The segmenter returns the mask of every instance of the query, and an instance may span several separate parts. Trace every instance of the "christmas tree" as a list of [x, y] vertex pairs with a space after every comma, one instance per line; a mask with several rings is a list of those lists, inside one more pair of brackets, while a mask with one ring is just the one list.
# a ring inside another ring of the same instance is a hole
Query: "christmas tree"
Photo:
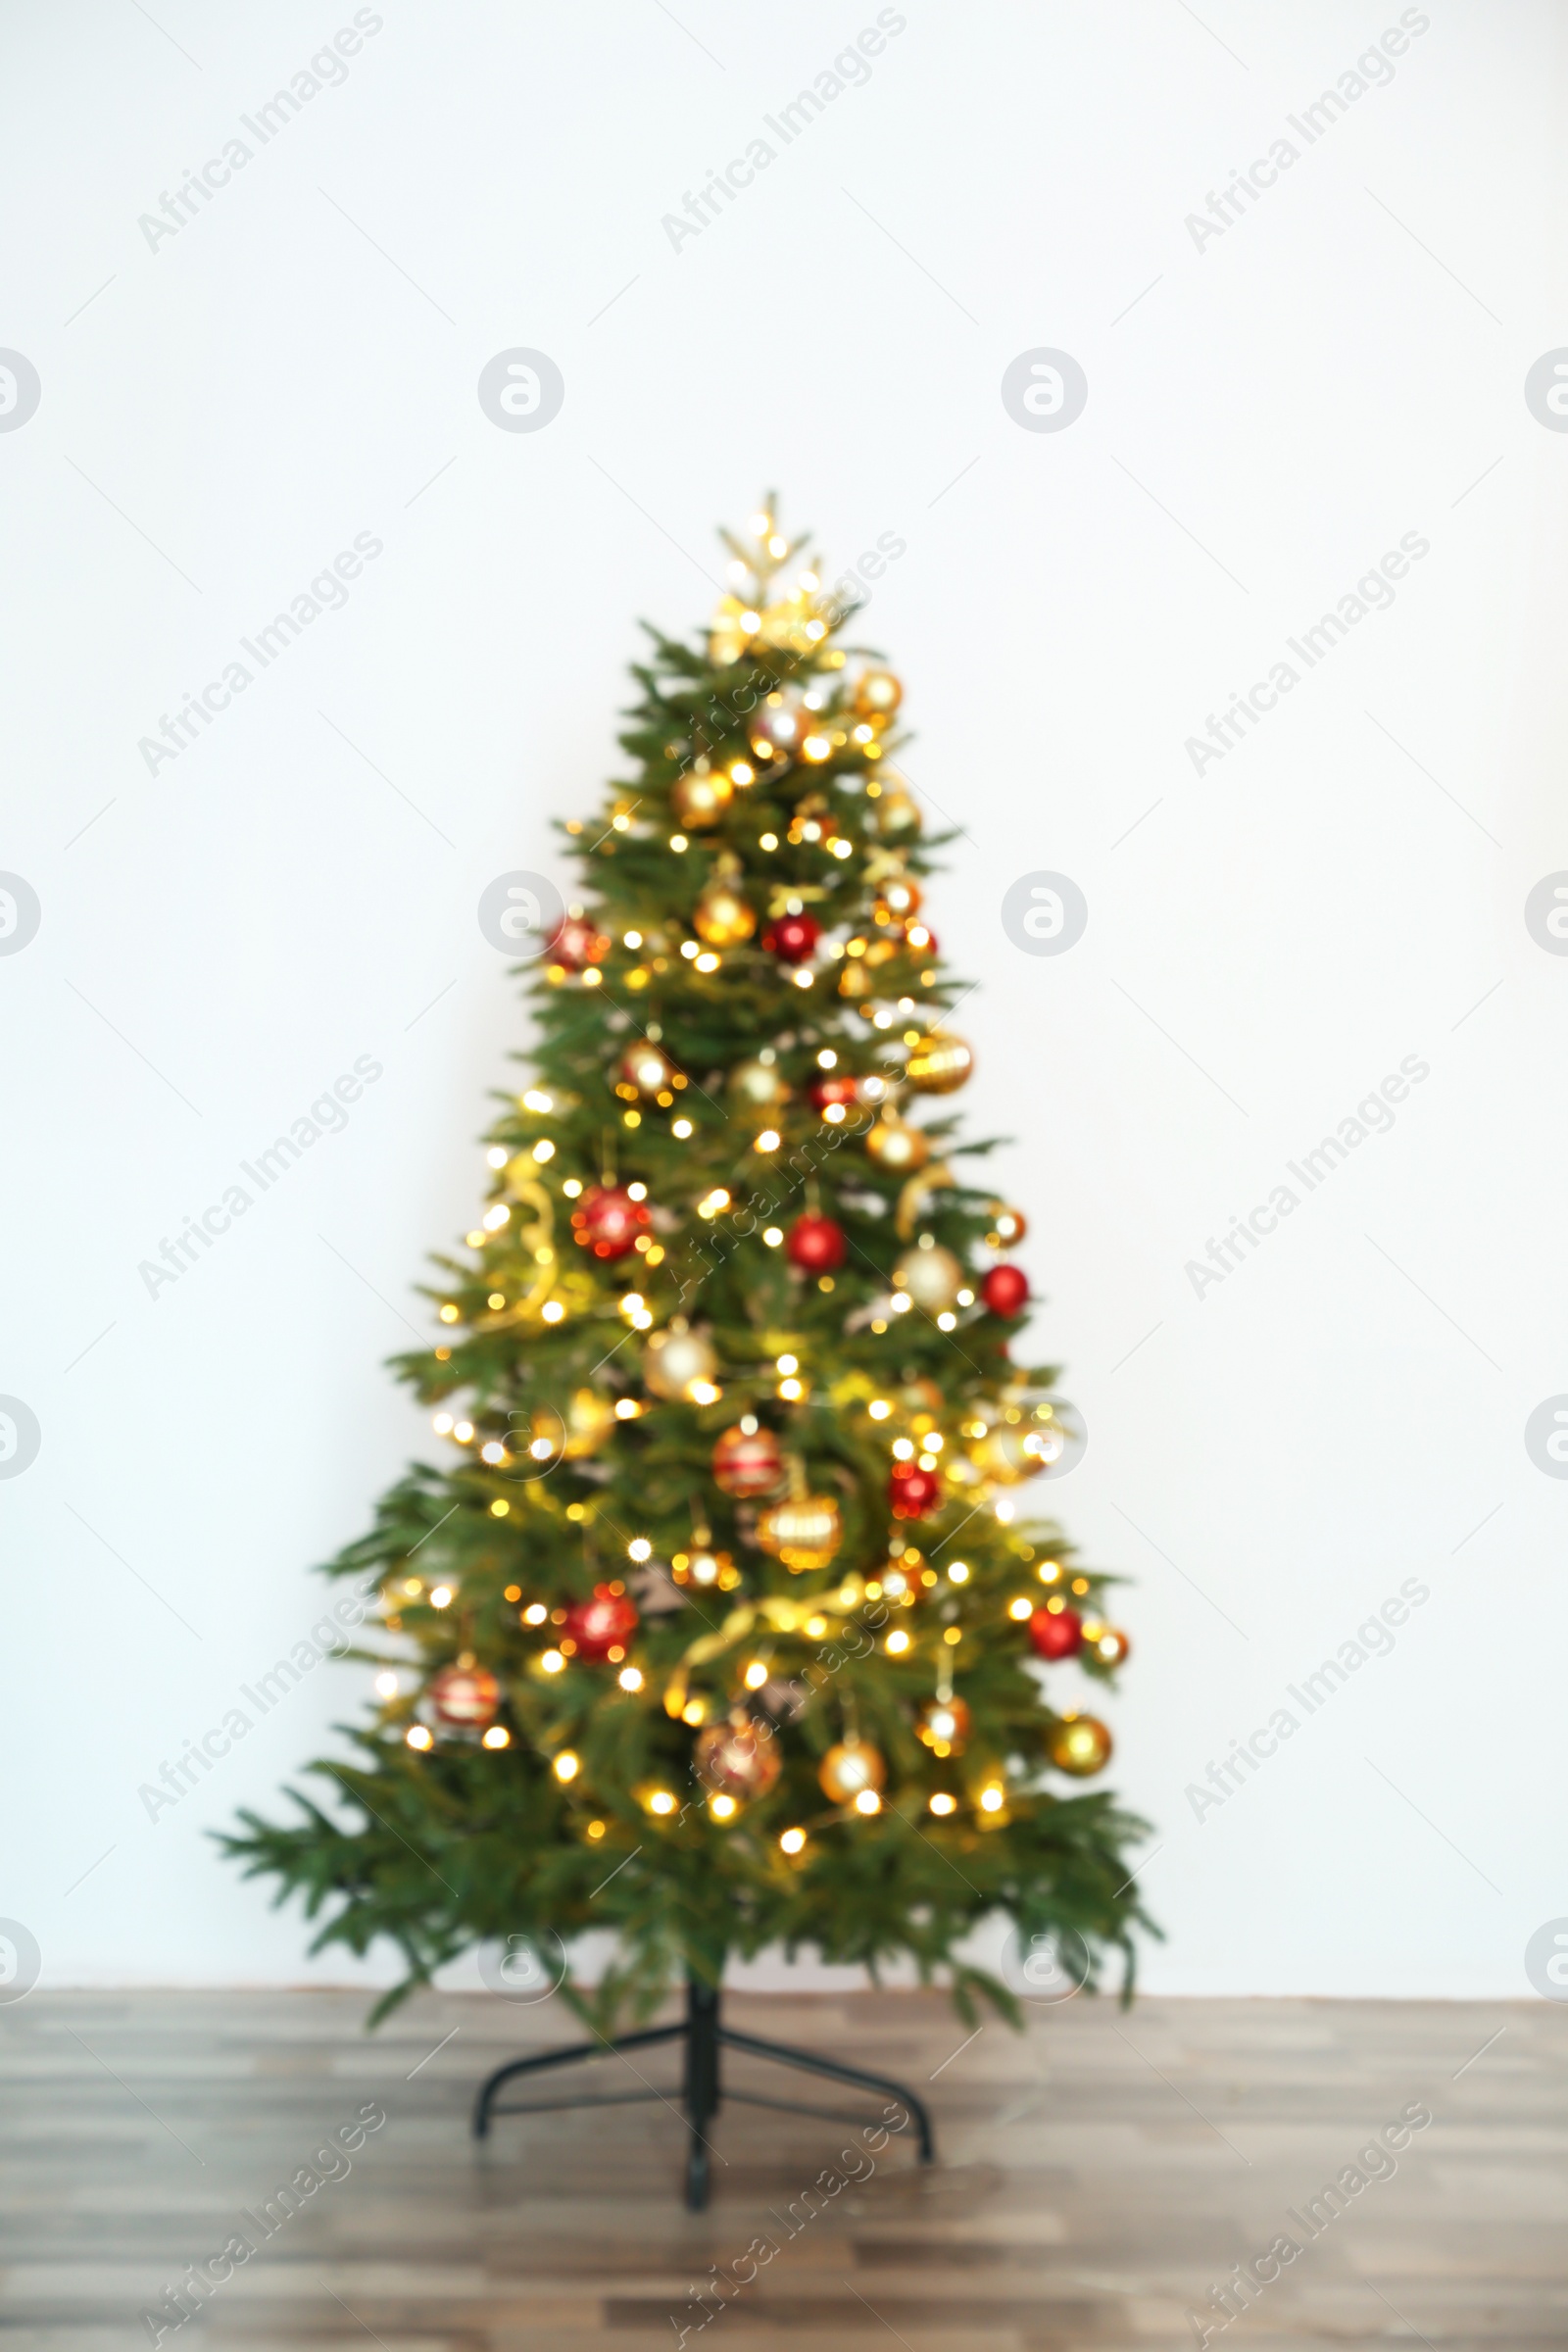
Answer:
[[1021, 1936], [1072, 1935], [1094, 1970], [1117, 1947], [1130, 1977], [1139, 1908], [1124, 1851], [1144, 1829], [1106, 1793], [1078, 1788], [1110, 1754], [1104, 1724], [1052, 1695], [1063, 1677], [1111, 1678], [1128, 1643], [1101, 1615], [1105, 1578], [1078, 1567], [1055, 1527], [1026, 1518], [1024, 1484], [1071, 1465], [1078, 1431], [1050, 1370], [1010, 1360], [1031, 1294], [1012, 1252], [1026, 1220], [959, 1169], [991, 1148], [913, 1110], [962, 1086], [972, 1054], [942, 1020], [958, 993], [924, 920], [922, 816], [898, 769], [900, 681], [840, 638], [849, 615], [764, 512], [727, 543], [733, 588], [695, 646], [654, 632], [622, 744], [633, 769], [601, 815], [563, 827], [583, 880], [532, 970], [536, 1032], [525, 1092], [506, 1095], [486, 1141], [490, 1195], [460, 1258], [438, 1258], [437, 1343], [397, 1364], [432, 1414], [442, 1461], [411, 1469], [329, 1571], [374, 1592], [378, 1713], [350, 1731], [355, 1760], [312, 1766], [325, 1787], [282, 1826], [246, 1814], [225, 1846], [323, 1919], [314, 1948], [396, 1943], [407, 1971], [383, 2009], [470, 1945], [612, 1931], [618, 1956], [594, 1991], [564, 1989], [600, 2030], [651, 2008], [678, 1976], [716, 1985], [728, 1958], [780, 1944], [873, 1969], [899, 1955], [949, 1979], [966, 2017], [979, 1990], [1011, 2015], [1009, 1987], [955, 1949], [987, 1913], [1007, 1914]]

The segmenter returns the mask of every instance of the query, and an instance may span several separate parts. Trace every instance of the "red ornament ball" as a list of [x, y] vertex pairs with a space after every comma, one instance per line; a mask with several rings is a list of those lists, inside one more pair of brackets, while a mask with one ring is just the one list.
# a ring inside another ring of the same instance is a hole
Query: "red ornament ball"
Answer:
[[791, 1263], [809, 1274], [818, 1275], [831, 1273], [844, 1264], [848, 1249], [847, 1238], [841, 1226], [829, 1216], [808, 1212], [799, 1217], [791, 1227], [786, 1240], [786, 1254]]
[[592, 1599], [571, 1604], [566, 1610], [564, 1637], [574, 1642], [576, 1656], [590, 1662], [603, 1662], [614, 1649], [622, 1649], [639, 1623], [639, 1611], [629, 1597], [612, 1592], [609, 1586], [599, 1586]]
[[571, 971], [579, 971], [604, 959], [612, 944], [610, 938], [579, 917], [564, 917], [550, 944], [549, 954], [552, 961]]
[[762, 945], [783, 963], [800, 964], [809, 959], [820, 936], [820, 927], [813, 916], [804, 913], [785, 915], [769, 925], [763, 934]]
[[614, 1187], [594, 1187], [585, 1192], [570, 1220], [578, 1245], [590, 1249], [600, 1259], [616, 1259], [629, 1253], [650, 1224], [650, 1212], [645, 1202], [634, 1200], [625, 1190]]
[[1078, 1612], [1069, 1607], [1054, 1612], [1042, 1606], [1030, 1617], [1028, 1629], [1031, 1643], [1038, 1657], [1050, 1661], [1056, 1661], [1075, 1655], [1082, 1645], [1082, 1619]]
[[889, 1499], [894, 1518], [910, 1519], [927, 1516], [940, 1505], [943, 1484], [936, 1470], [923, 1470], [915, 1463], [896, 1462], [893, 1467], [889, 1481]]
[[736, 1498], [754, 1497], [773, 1493], [784, 1478], [785, 1464], [775, 1433], [762, 1426], [749, 1433], [737, 1425], [725, 1430], [714, 1444], [711, 1459], [712, 1474], [722, 1493]]
[[1004, 1262], [991, 1267], [980, 1285], [980, 1295], [985, 1305], [993, 1314], [1009, 1319], [1019, 1314], [1028, 1301], [1030, 1295], [1028, 1279], [1022, 1270], [1012, 1262]]
[[808, 1091], [809, 1100], [818, 1111], [825, 1111], [830, 1104], [850, 1105], [857, 1100], [858, 1080], [848, 1073], [824, 1074], [811, 1082]]
[[498, 1679], [483, 1667], [451, 1665], [437, 1672], [428, 1687], [428, 1694], [437, 1719], [444, 1725], [459, 1728], [482, 1729], [492, 1722], [498, 1710], [501, 1692]]

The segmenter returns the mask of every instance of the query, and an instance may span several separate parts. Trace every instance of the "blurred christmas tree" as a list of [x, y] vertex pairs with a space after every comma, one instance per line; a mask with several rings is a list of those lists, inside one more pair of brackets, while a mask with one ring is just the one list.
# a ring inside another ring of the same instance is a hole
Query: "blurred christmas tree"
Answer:
[[332, 1793], [282, 1827], [247, 1814], [227, 1849], [326, 1916], [314, 1947], [395, 1941], [408, 1966], [395, 1999], [471, 1944], [612, 1930], [620, 1957], [594, 1995], [567, 1993], [604, 2030], [686, 1974], [716, 1984], [727, 1958], [778, 1942], [871, 1966], [900, 1954], [1011, 2008], [1005, 1984], [954, 1959], [954, 1945], [990, 1911], [1008, 1914], [1024, 1938], [1071, 1930], [1097, 1959], [1143, 1922], [1123, 1852], [1144, 1828], [1103, 1793], [1057, 1789], [1107, 1761], [1106, 1728], [1045, 1697], [1043, 1660], [1108, 1679], [1128, 1644], [1099, 1614], [1104, 1578], [1077, 1569], [1055, 1530], [1019, 1519], [1019, 1487], [1072, 1461], [1075, 1422], [1045, 1370], [1008, 1360], [1030, 1288], [1010, 1252], [1026, 1221], [955, 1170], [989, 1148], [905, 1114], [965, 1082], [971, 1053], [940, 1020], [956, 994], [923, 918], [921, 814], [894, 765], [900, 682], [835, 642], [846, 617], [765, 512], [730, 547], [732, 584], [700, 649], [656, 635], [623, 746], [636, 767], [602, 816], [564, 827], [584, 878], [536, 973], [535, 1078], [489, 1131], [490, 1201], [435, 1293], [442, 1344], [398, 1360], [447, 1448], [443, 1466], [413, 1468], [328, 1573], [374, 1582], [385, 1631], [376, 1720], [353, 1731], [357, 1761], [314, 1766]]

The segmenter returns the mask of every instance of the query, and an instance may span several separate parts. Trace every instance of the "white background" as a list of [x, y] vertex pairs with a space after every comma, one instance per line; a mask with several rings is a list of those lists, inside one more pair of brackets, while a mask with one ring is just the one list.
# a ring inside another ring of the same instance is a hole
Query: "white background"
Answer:
[[[39, 412], [0, 445], [6, 691], [0, 860], [41, 896], [39, 936], [1, 964], [7, 1254], [0, 1385], [38, 1413], [43, 1450], [0, 1494], [2, 1912], [38, 1936], [47, 1984], [301, 1982], [306, 1931], [217, 1859], [205, 1832], [274, 1791], [367, 1697], [361, 1669], [323, 1666], [181, 1805], [149, 1822], [136, 1790], [321, 1614], [311, 1565], [359, 1532], [422, 1427], [380, 1360], [423, 1331], [422, 1257], [466, 1229], [482, 1176], [474, 1137], [525, 1025], [474, 906], [498, 871], [552, 863], [549, 817], [597, 804], [643, 612], [680, 631], [710, 610], [716, 525], [774, 484], [837, 569], [889, 531], [906, 541], [862, 624], [906, 678], [913, 779], [964, 827], [929, 906], [946, 954], [972, 976], [970, 1131], [1007, 1133], [999, 1184], [1030, 1213], [1036, 1353], [1064, 1362], [1092, 1443], [1059, 1500], [1089, 1557], [1133, 1577], [1114, 1783], [1158, 1827], [1142, 1884], [1167, 1934], [1144, 1980], [1163, 1990], [1472, 1995], [1524, 1992], [1523, 1944], [1568, 1902], [1560, 1852], [1563, 1485], [1527, 1458], [1525, 1417], [1568, 1383], [1561, 1210], [1564, 963], [1526, 934], [1526, 892], [1568, 859], [1561, 775], [1566, 439], [1527, 412], [1525, 370], [1568, 335], [1561, 302], [1563, 17], [1538, 0], [1452, 6], [1240, 221], [1199, 250], [1185, 221], [1399, 16], [1378, 5], [927, 6], [721, 218], [675, 251], [661, 221], [873, 21], [869, 4], [407, 8], [190, 222], [151, 250], [137, 220], [306, 63], [351, 9], [95, 5], [10, 14], [2, 160], [11, 235], [0, 331], [41, 373]], [[136, 1268], [362, 1054], [385, 1067], [355, 1112], [178, 1283], [150, 1298]], [[137, 742], [363, 531], [385, 553], [198, 742], [150, 776]], [[1409, 531], [1432, 552], [1242, 746], [1197, 776], [1183, 744]], [[1197, 1298], [1185, 1264], [1411, 1054], [1432, 1075], [1241, 1270]], [[1432, 1597], [1250, 1784], [1197, 1821], [1187, 1788], [1412, 1575]], [[1061, 959], [1026, 958], [1000, 928], [1004, 888], [1037, 867], [1067, 871], [1089, 898], [1088, 935]], [[1065, 347], [1088, 371], [1089, 407], [1067, 432], [1021, 431], [998, 393], [1006, 364], [1035, 345]], [[565, 406], [542, 433], [498, 431], [474, 395], [480, 368], [513, 345], [542, 347], [564, 372]]]

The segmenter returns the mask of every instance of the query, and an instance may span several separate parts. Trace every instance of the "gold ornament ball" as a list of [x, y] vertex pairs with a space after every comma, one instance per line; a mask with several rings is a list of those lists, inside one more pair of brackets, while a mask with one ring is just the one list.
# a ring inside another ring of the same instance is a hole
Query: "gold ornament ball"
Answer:
[[906, 1079], [918, 1092], [947, 1095], [960, 1088], [972, 1074], [974, 1059], [972, 1051], [966, 1042], [950, 1032], [932, 1031], [923, 1036], [910, 1051], [906, 1067]]
[[768, 1730], [744, 1719], [714, 1725], [701, 1732], [695, 1743], [694, 1762], [698, 1778], [709, 1790], [750, 1800], [765, 1795], [777, 1782], [783, 1765], [778, 1740]]
[[918, 913], [923, 903], [923, 895], [917, 882], [907, 875], [891, 875], [881, 883], [875, 908], [875, 919], [880, 923], [910, 921]]
[[644, 1349], [644, 1376], [647, 1387], [657, 1396], [666, 1399], [689, 1398], [694, 1385], [711, 1384], [717, 1360], [710, 1343], [698, 1333], [671, 1329], [652, 1336]]
[[1000, 1201], [993, 1201], [987, 1205], [991, 1226], [985, 1237], [988, 1246], [999, 1251], [1014, 1248], [1026, 1237], [1028, 1229], [1027, 1220], [1023, 1211]]
[[761, 1512], [757, 1524], [757, 1543], [794, 1573], [806, 1573], [825, 1566], [834, 1558], [842, 1541], [842, 1521], [838, 1506], [830, 1495], [808, 1495], [789, 1498]]
[[[613, 1404], [609, 1398], [584, 1386], [573, 1394], [567, 1405], [563, 1452], [567, 1459], [580, 1459], [592, 1454], [616, 1427]], [[538, 1434], [551, 1435], [548, 1428]]]
[[1109, 1729], [1099, 1718], [1072, 1713], [1055, 1720], [1047, 1735], [1046, 1746], [1049, 1759], [1056, 1768], [1073, 1777], [1091, 1777], [1103, 1769], [1112, 1754], [1113, 1742]]
[[893, 1279], [897, 1288], [907, 1294], [917, 1307], [933, 1315], [952, 1308], [965, 1283], [964, 1269], [955, 1254], [939, 1244], [908, 1251], [896, 1267]]
[[854, 706], [857, 716], [874, 722], [889, 720], [900, 707], [903, 697], [902, 683], [891, 671], [871, 668], [860, 675], [855, 687]]
[[671, 794], [672, 805], [676, 814], [688, 830], [710, 829], [720, 821], [733, 797], [735, 787], [730, 777], [722, 771], [712, 770], [701, 773], [690, 770], [677, 779]]
[[818, 1771], [819, 1784], [830, 1800], [840, 1804], [851, 1804], [865, 1789], [880, 1791], [886, 1781], [886, 1765], [879, 1751], [863, 1739], [836, 1743], [826, 1752]]
[[872, 1127], [865, 1137], [865, 1149], [876, 1164], [890, 1174], [907, 1174], [915, 1172], [927, 1162], [930, 1152], [929, 1141], [921, 1130], [907, 1125], [895, 1115], [888, 1112]]
[[782, 696], [775, 692], [767, 697], [751, 715], [748, 724], [748, 735], [754, 754], [765, 761], [771, 758], [787, 758], [796, 754], [801, 743], [811, 729], [814, 713], [785, 702]]
[[662, 1093], [670, 1094], [677, 1073], [674, 1065], [659, 1047], [644, 1041], [630, 1048], [621, 1058], [619, 1066], [622, 1084], [631, 1086], [643, 1100], [654, 1100]]
[[1086, 1646], [1092, 1646], [1095, 1655], [1104, 1666], [1115, 1667], [1125, 1662], [1130, 1650], [1129, 1637], [1119, 1629], [1106, 1626], [1102, 1628], [1091, 1641], [1085, 1628]]
[[939, 1757], [962, 1754], [971, 1727], [971, 1714], [967, 1703], [958, 1697], [946, 1699], [934, 1698], [924, 1703], [918, 1713], [915, 1725], [916, 1737]]
[[741, 945], [751, 939], [757, 927], [757, 915], [750, 906], [727, 882], [715, 881], [709, 884], [700, 897], [693, 917], [694, 926], [700, 938], [710, 948], [724, 948]]
[[734, 1066], [730, 1074], [729, 1087], [732, 1095], [747, 1112], [763, 1116], [780, 1107], [789, 1098], [790, 1090], [776, 1064], [750, 1057]]

